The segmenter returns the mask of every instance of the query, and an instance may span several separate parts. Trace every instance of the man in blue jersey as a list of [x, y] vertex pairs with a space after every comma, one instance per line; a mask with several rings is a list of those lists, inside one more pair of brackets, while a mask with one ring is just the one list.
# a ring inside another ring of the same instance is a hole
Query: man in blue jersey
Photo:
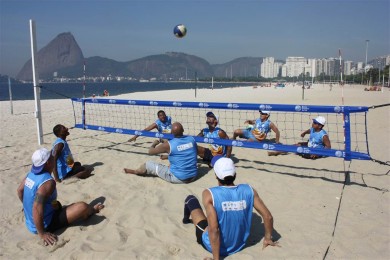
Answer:
[[196, 178], [198, 173], [197, 168], [197, 145], [193, 137], [189, 136], [183, 136], [184, 128], [179, 122], [173, 123], [171, 132], [175, 137], [171, 140], [160, 144], [160, 140], [155, 140], [149, 150], [149, 155], [156, 155], [162, 153], [168, 153], [169, 166], [152, 161], [148, 161], [140, 166], [140, 168], [135, 170], [126, 168], [123, 171], [128, 174], [136, 174], [141, 175], [148, 174], [156, 176], [171, 183], [179, 184], [193, 182]]
[[66, 140], [66, 139], [69, 134], [68, 128], [58, 123], [53, 129], [53, 133], [57, 138], [53, 144], [53, 154], [56, 164], [53, 171], [53, 175], [56, 182], [61, 182], [63, 179], [71, 177], [78, 177], [76, 178], [84, 179], [90, 176], [94, 168], [86, 167], [82, 166], [80, 162], [75, 162], [70, 149], [69, 145]]
[[[206, 115], [206, 123], [209, 127], [202, 129], [198, 136], [209, 138], [224, 139], [229, 139], [229, 138], [225, 131], [218, 127], [218, 119], [213, 112], [209, 111]], [[211, 161], [214, 156], [224, 156], [230, 158], [232, 150], [232, 146], [227, 146], [216, 144], [210, 144], [208, 149], [199, 145], [197, 151], [199, 157], [201, 157], [205, 163], [206, 161], [210, 165]]]
[[[170, 116], [167, 116], [163, 110], [159, 110], [157, 114], [158, 118], [156, 121], [144, 129], [144, 131], [150, 131], [154, 129], [158, 129], [156, 130], [160, 133], [170, 133], [171, 131], [172, 125], [171, 120], [172, 120]], [[136, 140], [138, 136], [139, 135], [136, 135], [129, 139], [129, 142], [132, 142]]]
[[66, 227], [78, 220], [85, 219], [94, 214], [98, 213], [105, 206], [100, 203], [93, 206], [89, 205], [84, 202], [80, 202], [74, 203], [68, 206], [63, 206], [57, 200], [56, 182], [52, 178], [51, 173], [55, 166], [54, 158], [47, 149], [41, 148], [33, 153], [32, 158], [33, 165], [30, 171], [17, 188], [17, 193], [20, 200], [23, 204], [23, 208], [26, 225], [29, 231], [38, 235], [43, 241], [44, 245], [53, 245], [57, 240], [57, 236], [51, 232]]
[[[316, 117], [318, 118], [313, 119], [312, 123], [312, 127], [305, 131], [301, 133], [301, 137], [303, 137], [307, 134], [310, 134], [309, 140], [306, 142], [301, 142], [296, 145], [301, 146], [306, 146], [312, 148], [323, 148], [330, 149], [331, 145], [329, 137], [327, 133], [323, 128], [326, 122], [325, 118], [321, 116]], [[317, 155], [311, 154], [303, 154], [302, 157], [310, 159], [316, 159], [322, 157]]]
[[[266, 140], [268, 133], [272, 130], [275, 134], [275, 143], [280, 143], [279, 141], [280, 137], [280, 133], [277, 127], [274, 123], [269, 120], [270, 115], [270, 111], [263, 110], [259, 109], [260, 116], [257, 120], [247, 120], [243, 123], [247, 125], [247, 129], [235, 129], [233, 136], [234, 141], [237, 137], [248, 139], [248, 141], [268, 141]], [[270, 156], [282, 154], [287, 154], [283, 152], [274, 151], [272, 152], [268, 152], [269, 157]]]
[[250, 141], [262, 141], [266, 139], [267, 135], [271, 130], [275, 132], [276, 137], [274, 142], [279, 143], [280, 133], [277, 127], [274, 123], [269, 120], [270, 115], [270, 111], [259, 110], [260, 118], [253, 120], [247, 120], [243, 123], [249, 126], [245, 129], [238, 129], [234, 131], [233, 137], [234, 141], [237, 137], [248, 139]]
[[214, 164], [214, 171], [218, 182], [218, 186], [207, 189], [203, 191], [202, 196], [203, 204], [206, 211], [207, 219], [204, 213], [197, 198], [191, 194], [185, 199], [183, 223], [194, 223], [196, 231], [197, 242], [207, 250], [213, 254], [213, 259], [219, 259], [221, 255], [225, 256], [233, 254], [244, 248], [250, 233], [253, 207], [260, 214], [264, 221], [264, 225], [265, 231], [263, 243], [263, 249], [269, 245], [274, 246], [279, 244], [273, 241], [271, 235], [273, 231], [273, 218], [270, 212], [259, 196], [256, 190], [247, 184], [234, 185], [236, 174], [234, 164], [230, 158], [221, 157]]

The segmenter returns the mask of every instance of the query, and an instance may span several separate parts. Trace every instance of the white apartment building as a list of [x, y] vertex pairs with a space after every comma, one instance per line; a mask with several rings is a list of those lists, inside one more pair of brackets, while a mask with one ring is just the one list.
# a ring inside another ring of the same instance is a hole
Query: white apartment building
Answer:
[[351, 71], [353, 67], [353, 62], [351, 61], [345, 61], [344, 64], [344, 75], [352, 75], [352, 72]]
[[302, 74], [305, 67], [307, 63], [307, 60], [303, 57], [287, 57], [286, 60], [286, 76], [291, 77], [297, 77]]
[[260, 70], [261, 72], [261, 76], [265, 78], [274, 78], [278, 77], [279, 73], [279, 69], [281, 65], [280, 63], [275, 63], [274, 58], [275, 57], [265, 57], [264, 59], [263, 57], [263, 62], [262, 62]]

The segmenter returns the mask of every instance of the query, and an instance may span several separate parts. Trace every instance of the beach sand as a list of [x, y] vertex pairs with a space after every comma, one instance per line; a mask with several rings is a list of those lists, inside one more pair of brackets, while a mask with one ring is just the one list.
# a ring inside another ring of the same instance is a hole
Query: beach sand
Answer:
[[[173, 185], [158, 178], [127, 175], [123, 173], [123, 167], [136, 168], [146, 160], [160, 161], [158, 156], [148, 156], [147, 151], [154, 139], [141, 137], [134, 143], [127, 143], [130, 136], [89, 130], [71, 129], [68, 141], [75, 158], [85, 164], [94, 166], [94, 175], [84, 180], [67, 180], [57, 185], [59, 201], [64, 205], [78, 201], [102, 201], [106, 207], [97, 215], [58, 232], [59, 240], [56, 246], [43, 247], [37, 236], [31, 234], [25, 226], [22, 206], [16, 194], [16, 188], [31, 166], [31, 155], [38, 147], [36, 124], [34, 116], [34, 101], [13, 101], [14, 115], [10, 115], [10, 102], [2, 101], [1, 105], [0, 174], [0, 259], [200, 259], [211, 255], [196, 243], [194, 225], [182, 225], [183, 203], [186, 195], [193, 194], [200, 198], [203, 190], [217, 184], [213, 171], [203, 164], [199, 167], [201, 177], [195, 182], [184, 185]], [[268, 158], [266, 151], [253, 149], [233, 148], [233, 156], [237, 170], [236, 184], [249, 183], [256, 189], [274, 217], [274, 238], [278, 239], [281, 247], [268, 247], [262, 251], [262, 241], [264, 230], [261, 218], [256, 214], [253, 219], [252, 231], [245, 249], [226, 259], [323, 259], [328, 248], [327, 259], [388, 259], [390, 255], [390, 228], [389, 167], [375, 162], [354, 160], [348, 163], [338, 158], [325, 158], [317, 160], [307, 160], [293, 154]], [[198, 89], [196, 99], [194, 90], [180, 90], [132, 93], [115, 97], [120, 99], [256, 103], [324, 105], [342, 105], [341, 94], [344, 93], [344, 105], [371, 106], [390, 102], [390, 92], [387, 88], [384, 92], [364, 92], [364, 86], [334, 86], [330, 92], [329, 85], [319, 84], [306, 91], [302, 102], [302, 88], [290, 85], [283, 89], [242, 87], [226, 89]], [[370, 154], [375, 159], [390, 162], [390, 141], [389, 106], [369, 110], [367, 119]], [[50, 148], [55, 138], [52, 132], [53, 126], [59, 123], [69, 127], [74, 126], [72, 105], [70, 100], [42, 100], [44, 147]], [[344, 186], [345, 171], [350, 172], [350, 181]]]

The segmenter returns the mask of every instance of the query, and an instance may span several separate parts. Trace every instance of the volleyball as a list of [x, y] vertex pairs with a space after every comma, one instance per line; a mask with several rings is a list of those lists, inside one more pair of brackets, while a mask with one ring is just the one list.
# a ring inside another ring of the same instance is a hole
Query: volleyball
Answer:
[[186, 26], [182, 24], [179, 24], [175, 26], [173, 30], [174, 35], [178, 38], [182, 38], [186, 35], [187, 31]]

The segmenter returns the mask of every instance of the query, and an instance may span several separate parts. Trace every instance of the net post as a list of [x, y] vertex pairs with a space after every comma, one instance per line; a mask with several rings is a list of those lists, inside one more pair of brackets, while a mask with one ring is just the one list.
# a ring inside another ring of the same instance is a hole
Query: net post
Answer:
[[85, 98], [82, 98], [82, 124], [84, 131], [86, 128], [86, 120], [85, 116], [86, 118], [85, 113]]
[[344, 110], [343, 114], [344, 122], [344, 129], [345, 147], [345, 153], [344, 160], [347, 161], [351, 161], [351, 134], [350, 117], [350, 113], [347, 109], [347, 111]]

